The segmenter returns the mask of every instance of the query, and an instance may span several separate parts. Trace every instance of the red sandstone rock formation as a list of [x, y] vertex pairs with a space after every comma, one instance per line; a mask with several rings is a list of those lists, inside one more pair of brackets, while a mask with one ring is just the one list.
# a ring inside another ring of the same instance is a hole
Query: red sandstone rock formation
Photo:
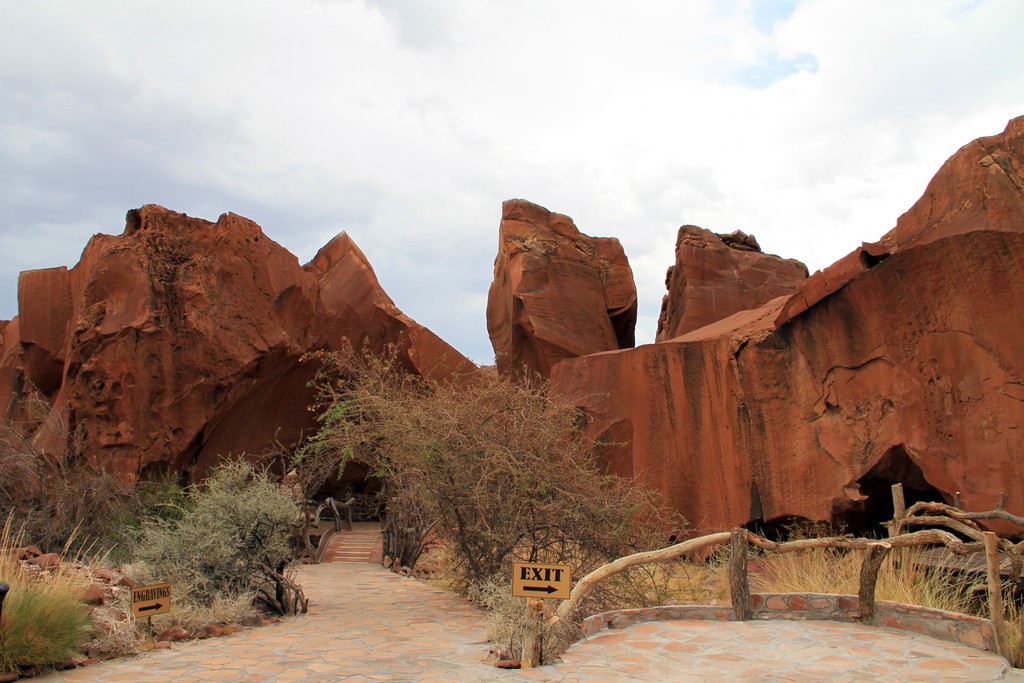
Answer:
[[201, 476], [224, 455], [263, 453], [277, 441], [288, 445], [313, 426], [308, 383], [316, 368], [299, 360], [307, 351], [335, 347], [345, 335], [358, 345], [366, 338], [376, 349], [395, 342], [410, 370], [433, 376], [472, 369], [472, 364], [446, 343], [401, 313], [381, 288], [365, 257], [345, 234], [334, 239], [305, 267], [250, 220], [226, 213], [215, 224], [151, 205], [128, 212], [126, 228], [121, 236], [97, 235], [89, 242], [77, 267], [25, 272], [19, 280], [19, 316], [5, 326], [0, 351], [0, 402], [12, 417], [32, 385], [44, 395], [53, 409], [50, 420], [65, 428], [83, 428], [87, 456], [128, 478], [162, 471]]
[[526, 371], [548, 376], [552, 367], [563, 359], [633, 346], [637, 308], [636, 291], [631, 269], [619, 242], [613, 238], [592, 238], [580, 233], [570, 218], [523, 200], [507, 200], [503, 205], [498, 251], [487, 305], [487, 324], [499, 371], [504, 373]]
[[741, 311], [755, 308], [777, 297], [795, 292], [807, 277], [807, 269], [801, 262], [763, 253], [754, 237], [738, 231], [728, 235], [719, 235], [692, 225], [683, 225], [678, 232], [675, 264], [669, 269], [666, 279], [667, 293], [663, 299], [656, 340], [662, 342], [682, 335]]
[[860, 512], [872, 521], [886, 520], [889, 483], [901, 481], [921, 495], [961, 493], [965, 508], [992, 509], [1002, 491], [1009, 495], [1008, 510], [1024, 514], [1024, 286], [1024, 196], [1020, 170], [1024, 161], [1024, 118], [1011, 121], [1004, 134], [967, 144], [942, 167], [925, 194], [878, 245], [865, 245], [805, 283], [799, 291], [663, 343], [562, 361], [552, 372], [554, 387], [591, 414], [590, 434], [610, 442], [604, 454], [612, 471], [635, 475], [666, 494], [696, 528], [716, 528], [790, 516], [853, 521]]
[[1002, 134], [980, 138], [966, 145], [945, 163], [928, 185], [922, 198], [898, 220], [896, 226], [880, 240], [891, 252], [950, 236], [985, 230], [1019, 233], [1024, 230], [1024, 116], [1010, 121]]

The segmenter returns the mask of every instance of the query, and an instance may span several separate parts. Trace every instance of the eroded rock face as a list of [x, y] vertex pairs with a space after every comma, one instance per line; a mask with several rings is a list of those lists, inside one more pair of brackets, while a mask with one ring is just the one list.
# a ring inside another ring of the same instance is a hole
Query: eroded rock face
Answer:
[[897, 222], [895, 227], [881, 239], [888, 251], [895, 252], [901, 249], [955, 235], [965, 234], [983, 229], [1002, 232], [1024, 232], [1024, 116], [1010, 121], [1002, 134], [980, 138], [964, 146], [945, 163], [929, 183], [923, 196]]
[[1014, 514], [1024, 513], [1024, 338], [1024, 211], [1019, 171], [1024, 161], [1024, 118], [1009, 124], [1006, 133], [965, 146], [941, 168], [925, 195], [879, 244], [864, 244], [832, 267], [809, 278], [798, 291], [657, 345], [562, 361], [552, 372], [554, 386], [591, 415], [590, 434], [610, 444], [603, 453], [612, 471], [637, 476], [667, 495], [696, 528], [719, 528], [792, 516], [845, 521], [862, 515], [887, 520], [888, 485], [899, 480], [923, 495], [951, 496], [959, 491], [966, 509], [992, 509], [1004, 491]]
[[446, 343], [401, 313], [384, 293], [363, 254], [344, 233], [330, 243], [305, 267], [247, 218], [225, 213], [215, 224], [151, 205], [129, 212], [122, 236], [97, 235], [89, 242], [76, 268], [24, 272], [19, 282], [19, 316], [6, 326], [0, 362], [0, 401], [12, 412], [33, 385], [43, 393], [66, 429], [83, 428], [87, 456], [128, 478], [162, 472], [201, 477], [225, 455], [261, 454], [278, 442], [288, 445], [314, 426], [308, 383], [317, 367], [300, 359], [307, 351], [336, 348], [344, 335], [358, 345], [365, 340], [378, 349], [396, 342], [409, 369], [429, 375], [472, 371], [472, 364]]
[[755, 238], [739, 231], [726, 235], [719, 235], [693, 225], [683, 225], [678, 232], [675, 264], [669, 269], [666, 279], [667, 294], [663, 299], [656, 340], [662, 342], [682, 335], [741, 311], [755, 308], [777, 297], [795, 292], [807, 277], [807, 269], [801, 262], [763, 253]]
[[[554, 386], [592, 414], [591, 433], [610, 443], [629, 444], [607, 448], [606, 456], [615, 472], [637, 475], [666, 494], [688, 519], [699, 526], [723, 527], [791, 515], [828, 520], [863, 506], [866, 494], [857, 480], [901, 466], [904, 456], [919, 468], [927, 485], [948, 494], [959, 490], [970, 509], [992, 509], [1000, 492], [1008, 493], [1018, 515], [1024, 499], [1024, 461], [1014, 455], [1024, 447], [1024, 358], [1019, 337], [1005, 333], [1024, 326], [1024, 235], [983, 232], [944, 240], [895, 255], [778, 329], [773, 321], [785, 299], [733, 317], [731, 329], [705, 329], [662, 344], [567, 361], [554, 369]], [[916, 278], [914, 273], [937, 272], [952, 267], [958, 277]], [[1011, 305], [992, 295], [992, 285], [1018, 303]]]
[[506, 373], [530, 372], [548, 376], [553, 366], [564, 359], [633, 346], [637, 309], [636, 291], [632, 273], [619, 241], [613, 238], [592, 238], [581, 233], [570, 218], [518, 198], [504, 202], [499, 232], [499, 249], [494, 268], [494, 279], [489, 292], [487, 311], [488, 328], [499, 371]]

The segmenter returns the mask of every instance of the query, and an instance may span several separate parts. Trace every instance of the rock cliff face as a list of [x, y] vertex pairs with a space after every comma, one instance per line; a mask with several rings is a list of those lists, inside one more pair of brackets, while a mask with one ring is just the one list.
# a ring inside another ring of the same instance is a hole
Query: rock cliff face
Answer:
[[801, 262], [763, 253], [754, 236], [737, 231], [728, 235], [719, 235], [692, 225], [683, 225], [678, 232], [675, 264], [669, 269], [666, 279], [667, 293], [663, 300], [656, 341], [666, 341], [727, 317], [737, 312], [757, 307], [776, 297], [795, 292], [807, 277], [807, 269]]
[[898, 220], [896, 226], [880, 240], [890, 252], [952, 236], [983, 230], [1018, 233], [1024, 230], [1024, 116], [1011, 120], [1002, 134], [980, 138], [966, 145], [943, 165], [928, 185], [922, 198]]
[[726, 527], [760, 521], [770, 524], [794, 517], [843, 521], [856, 530], [889, 518], [889, 484], [902, 480], [914, 497], [946, 497], [960, 491], [966, 508], [990, 510], [1005, 491], [1011, 512], [1024, 514], [1024, 342], [1024, 185], [1024, 119], [1015, 119], [1003, 134], [967, 144], [943, 166], [922, 197], [878, 244], [866, 244], [802, 284], [798, 291], [667, 341], [634, 349], [564, 360], [551, 370], [554, 387], [590, 414], [589, 434], [614, 444], [603, 452], [612, 471], [637, 476], [664, 493], [696, 528]]
[[637, 307], [636, 291], [631, 269], [618, 239], [589, 237], [580, 233], [570, 218], [523, 200], [504, 201], [499, 233], [499, 249], [494, 268], [494, 279], [489, 292], [487, 311], [488, 328], [499, 371], [538, 373], [546, 377], [554, 365], [564, 359], [633, 346]]
[[162, 472], [200, 477], [224, 455], [263, 453], [277, 441], [287, 445], [314, 425], [307, 384], [317, 368], [299, 359], [307, 351], [336, 347], [343, 336], [381, 348], [386, 343], [397, 343], [407, 367], [426, 376], [473, 369], [472, 364], [440, 339], [401, 313], [383, 291], [365, 257], [345, 234], [338, 236], [303, 268], [287, 250], [265, 236], [257, 224], [231, 213], [212, 223], [152, 205], [129, 211], [122, 236], [97, 235], [89, 242], [77, 267], [24, 272], [19, 279], [19, 316], [5, 326], [0, 356], [0, 404], [15, 418], [33, 386], [53, 408], [49, 419], [68, 429], [83, 429], [85, 454], [128, 478]]

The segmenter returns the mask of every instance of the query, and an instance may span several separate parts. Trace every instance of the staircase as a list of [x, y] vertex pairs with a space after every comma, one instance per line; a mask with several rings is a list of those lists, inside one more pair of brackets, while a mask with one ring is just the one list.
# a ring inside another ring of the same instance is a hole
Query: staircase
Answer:
[[321, 562], [326, 563], [381, 563], [382, 549], [381, 524], [374, 522], [358, 522], [353, 524], [351, 530], [344, 530], [331, 536], [322, 557]]

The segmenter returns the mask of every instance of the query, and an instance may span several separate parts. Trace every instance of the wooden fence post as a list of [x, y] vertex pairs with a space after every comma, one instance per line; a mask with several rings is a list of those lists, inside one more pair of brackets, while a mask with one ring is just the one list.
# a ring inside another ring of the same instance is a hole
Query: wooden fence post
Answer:
[[983, 537], [986, 559], [989, 606], [994, 638], [996, 643], [997, 653], [1005, 657], [1008, 655], [1007, 627], [1005, 621], [1002, 599], [1002, 587], [999, 556], [998, 551], [998, 538], [994, 532], [983, 532]]
[[869, 544], [865, 550], [860, 575], [859, 597], [860, 607], [860, 620], [864, 623], [871, 623], [874, 617], [875, 607], [875, 596], [877, 576], [882, 563], [886, 555], [892, 547], [890, 543], [879, 542]]
[[889, 529], [889, 536], [892, 537], [902, 533], [902, 526], [906, 516], [906, 507], [903, 487], [902, 483], [897, 483], [891, 486], [893, 505], [894, 511], [893, 516], [892, 525]]
[[752, 619], [752, 603], [750, 593], [748, 577], [748, 544], [746, 531], [742, 529], [735, 529], [731, 532], [730, 547], [730, 566], [729, 579], [731, 599], [736, 620], [744, 621]]
[[531, 598], [527, 598], [526, 609], [526, 619], [523, 630], [522, 643], [521, 668], [525, 669], [540, 666], [538, 641], [539, 629], [539, 610], [538, 605], [541, 601]]

